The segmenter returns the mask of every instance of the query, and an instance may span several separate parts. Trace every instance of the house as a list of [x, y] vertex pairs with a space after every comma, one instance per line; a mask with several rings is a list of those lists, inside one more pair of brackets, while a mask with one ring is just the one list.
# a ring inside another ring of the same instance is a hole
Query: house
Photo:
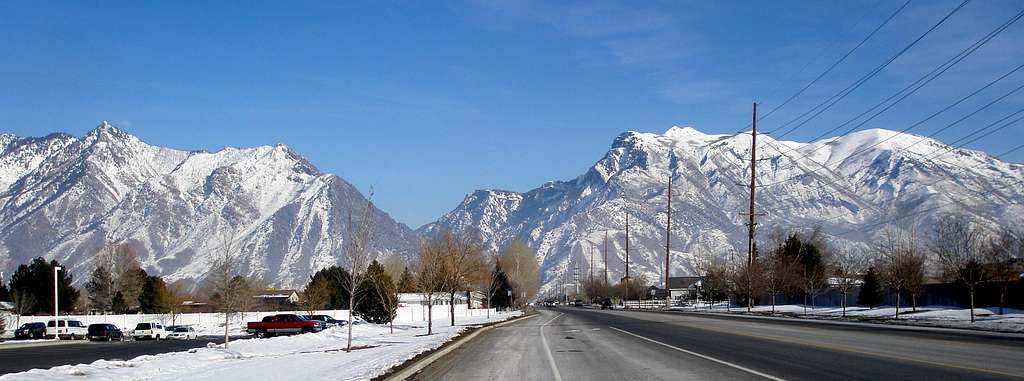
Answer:
[[215, 312], [215, 306], [209, 303], [197, 301], [190, 300], [186, 300], [181, 303], [179, 307], [179, 311], [183, 313], [204, 313]]
[[294, 310], [300, 301], [299, 292], [293, 289], [278, 290], [268, 289], [256, 293], [253, 297], [257, 299], [257, 309], [264, 311], [277, 311]]
[[689, 276], [687, 277], [669, 277], [668, 287], [670, 298], [674, 301], [683, 301], [692, 300], [697, 298], [701, 281], [701, 277], [697, 276]]

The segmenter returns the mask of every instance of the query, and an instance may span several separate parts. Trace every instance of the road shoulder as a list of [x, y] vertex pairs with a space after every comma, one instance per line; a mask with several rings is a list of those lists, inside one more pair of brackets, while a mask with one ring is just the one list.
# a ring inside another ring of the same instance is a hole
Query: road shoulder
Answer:
[[538, 316], [540, 315], [534, 311], [505, 321], [488, 324], [480, 327], [465, 331], [450, 340], [434, 350], [424, 352], [401, 364], [392, 368], [386, 373], [373, 379], [375, 381], [385, 380], [390, 381], [406, 380], [413, 376], [436, 361], [451, 353], [455, 349], [469, 342], [478, 336], [492, 329]]

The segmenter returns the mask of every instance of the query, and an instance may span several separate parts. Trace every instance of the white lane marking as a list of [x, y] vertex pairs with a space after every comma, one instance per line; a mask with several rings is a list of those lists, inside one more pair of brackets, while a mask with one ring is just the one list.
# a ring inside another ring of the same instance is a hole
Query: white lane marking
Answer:
[[544, 323], [540, 327], [540, 334], [544, 350], [553, 373], [554, 379], [557, 381], [562, 381], [561, 376], [547, 342], [544, 333], [544, 327], [565, 313], [559, 313], [558, 315]]
[[724, 365], [752, 374], [771, 380], [778, 381], [785, 381], [785, 379], [773, 376], [751, 369], [729, 362], [678, 347], [639, 335], [614, 327], [608, 327], [611, 329], [657, 344], [697, 357], [718, 363]]

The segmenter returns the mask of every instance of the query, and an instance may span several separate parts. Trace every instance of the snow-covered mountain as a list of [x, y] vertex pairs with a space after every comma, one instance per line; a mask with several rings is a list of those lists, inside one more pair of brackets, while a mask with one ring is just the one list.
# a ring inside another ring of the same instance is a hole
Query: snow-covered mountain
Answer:
[[[425, 235], [439, 229], [478, 228], [495, 250], [516, 238], [525, 240], [538, 251], [544, 289], [550, 289], [552, 280], [578, 266], [584, 278], [592, 255], [596, 275], [603, 269], [602, 251], [605, 234], [609, 236], [609, 277], [616, 282], [624, 273], [625, 217], [630, 214], [630, 274], [645, 273], [649, 281], [661, 282], [664, 265], [667, 181], [673, 178], [671, 275], [678, 276], [695, 274], [702, 256], [728, 257], [733, 252], [746, 259], [745, 212], [749, 205], [749, 189], [741, 183], [749, 182], [751, 135], [708, 135], [691, 128], [673, 127], [663, 134], [628, 132], [616, 137], [610, 150], [583, 175], [568, 181], [553, 181], [524, 193], [496, 190], [480, 190], [468, 195], [460, 205], [437, 221], [417, 230]], [[992, 224], [1024, 219], [1024, 166], [1002, 162], [985, 153], [954, 148], [928, 138], [874, 128], [810, 143], [778, 141], [761, 134], [757, 140], [757, 178], [760, 185], [756, 199], [759, 216], [757, 241], [764, 241], [775, 227], [806, 229], [821, 226], [838, 247], [867, 242], [893, 219], [898, 226], [916, 222], [927, 228], [929, 221], [946, 210], [967, 213]]]
[[[104, 122], [81, 138], [61, 133], [39, 138], [24, 138], [6, 134], [0, 136], [0, 268], [8, 272], [37, 256], [56, 259], [70, 267], [79, 283], [88, 277], [93, 255], [108, 241], [128, 243], [135, 248], [146, 271], [172, 279], [202, 280], [220, 247], [223, 236], [233, 236], [240, 255], [242, 272], [263, 277], [274, 286], [301, 286], [311, 273], [323, 267], [336, 264], [350, 212], [358, 217], [368, 203], [365, 197], [349, 183], [335, 175], [321, 172], [308, 161], [284, 145], [224, 149], [218, 152], [186, 151], [153, 146]], [[415, 251], [416, 233], [376, 208], [372, 210], [373, 244], [377, 250], [393, 250], [409, 256]]]

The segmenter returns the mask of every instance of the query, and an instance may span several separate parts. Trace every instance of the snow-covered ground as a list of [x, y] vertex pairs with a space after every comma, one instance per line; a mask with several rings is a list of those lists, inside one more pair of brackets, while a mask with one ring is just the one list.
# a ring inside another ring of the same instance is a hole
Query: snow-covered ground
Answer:
[[[998, 315], [999, 307], [975, 308], [976, 319], [975, 323], [970, 323], [970, 310], [957, 307], [941, 306], [919, 306], [915, 313], [910, 307], [900, 307], [899, 319], [895, 318], [896, 308], [891, 306], [883, 306], [871, 309], [864, 307], [847, 307], [846, 312], [846, 320], [875, 322], [889, 324], [900, 324], [1006, 332], [1024, 332], [1024, 310], [1006, 308], [1003, 315]], [[842, 319], [842, 307], [815, 307], [800, 305], [775, 305], [775, 315], [824, 319]], [[731, 306], [727, 308], [725, 304], [716, 304], [710, 310], [716, 312], [747, 313], [746, 307]], [[772, 314], [772, 305], [755, 307], [750, 311], [757, 314]], [[704, 304], [697, 307], [677, 307], [673, 309], [704, 311], [709, 310]]]
[[98, 360], [90, 364], [66, 365], [44, 370], [39, 369], [0, 376], [0, 380], [89, 380], [93, 379], [116, 380], [233, 380], [240, 379], [297, 380], [365, 380], [381, 375], [418, 354], [438, 347], [468, 328], [517, 316], [520, 312], [492, 313], [489, 319], [481, 315], [456, 317], [456, 326], [450, 326], [445, 311], [434, 310], [434, 334], [427, 336], [425, 322], [396, 324], [392, 334], [387, 326], [364, 323], [353, 325], [353, 345], [360, 348], [346, 354], [346, 328], [333, 328], [321, 333], [263, 339], [245, 339], [231, 342], [227, 349], [217, 345], [180, 352], [141, 356], [127, 361]]

